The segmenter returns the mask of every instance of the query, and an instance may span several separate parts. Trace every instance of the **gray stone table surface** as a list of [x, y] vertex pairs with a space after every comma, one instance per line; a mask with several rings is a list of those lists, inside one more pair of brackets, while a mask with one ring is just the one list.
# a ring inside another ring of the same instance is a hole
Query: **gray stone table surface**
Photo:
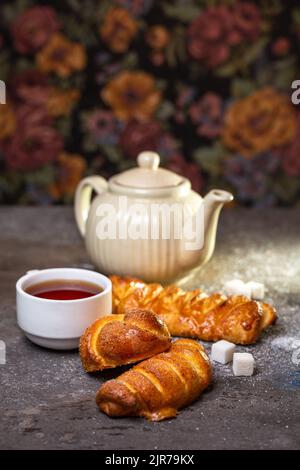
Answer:
[[258, 210], [240, 209], [224, 210], [220, 220], [216, 250], [212, 261], [189, 282], [188, 287], [200, 286], [209, 291], [220, 289], [224, 281], [233, 278], [262, 281], [268, 288], [267, 299], [277, 306], [279, 317], [278, 323], [266, 333], [256, 345], [238, 348], [241, 351], [250, 351], [256, 358], [256, 371], [253, 377], [234, 377], [230, 365], [223, 366], [214, 364], [214, 383], [196, 403], [182, 411], [176, 419], [155, 423], [135, 418], [111, 419], [99, 412], [95, 404], [95, 393], [102, 382], [116, 375], [119, 371], [101, 373], [89, 376], [83, 372], [77, 352], [58, 352], [42, 349], [30, 343], [23, 335], [16, 324], [15, 299], [15, 282], [26, 270], [53, 266], [89, 267], [89, 260], [74, 223], [72, 209], [66, 208], [0, 207], [0, 338], [6, 342], [7, 363], [0, 366], [0, 448], [7, 449], [173, 449], [283, 449], [300, 447], [300, 349], [299, 345], [300, 331], [300, 209], [270, 209]]

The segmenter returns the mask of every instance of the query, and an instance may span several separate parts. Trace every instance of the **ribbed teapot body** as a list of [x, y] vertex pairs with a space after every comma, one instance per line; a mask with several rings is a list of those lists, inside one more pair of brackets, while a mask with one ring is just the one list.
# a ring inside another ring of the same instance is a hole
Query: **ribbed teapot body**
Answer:
[[[201, 197], [191, 190], [186, 197], [145, 198], [129, 197], [108, 192], [96, 197], [92, 203], [86, 225], [85, 241], [87, 250], [92, 261], [101, 272], [108, 274], [129, 275], [150, 282], [163, 282], [184, 276], [187, 272], [196, 267], [201, 254], [204, 232], [204, 220], [201, 216], [203, 201]], [[200, 244], [193, 246], [191, 242], [191, 235], [183, 228], [187, 210], [190, 227], [199, 231]]]

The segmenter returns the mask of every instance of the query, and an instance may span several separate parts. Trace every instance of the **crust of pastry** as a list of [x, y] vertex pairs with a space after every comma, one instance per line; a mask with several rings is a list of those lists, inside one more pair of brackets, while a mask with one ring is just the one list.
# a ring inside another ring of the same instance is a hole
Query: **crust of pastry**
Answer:
[[212, 372], [210, 362], [203, 346], [194, 340], [183, 339], [173, 342], [169, 350], [140, 363], [118, 377], [103, 384], [97, 393], [96, 401], [101, 411], [112, 417], [131, 416], [140, 416], [152, 421], [158, 421], [176, 416], [179, 410], [194, 402], [209, 385], [212, 379]]
[[80, 355], [84, 369], [88, 372], [92, 372], [127, 364], [139, 361], [166, 350], [170, 347], [171, 339], [169, 332], [164, 322], [152, 312], [144, 309], [130, 309], [124, 314], [112, 315], [101, 318], [88, 327], [81, 338], [79, 347]]
[[111, 276], [113, 287], [113, 299], [114, 311], [119, 314], [125, 312], [129, 308], [146, 308], [151, 310], [164, 320], [172, 336], [190, 337], [210, 341], [217, 341], [223, 338], [237, 344], [251, 344], [256, 342], [262, 332], [276, 321], [277, 315], [275, 308], [268, 304], [252, 300], [244, 296], [227, 296], [217, 293], [208, 295], [199, 289], [192, 291], [187, 291], [175, 286], [169, 286], [164, 288], [159, 284], [146, 284], [139, 280], [128, 278], [121, 278], [117, 276]]

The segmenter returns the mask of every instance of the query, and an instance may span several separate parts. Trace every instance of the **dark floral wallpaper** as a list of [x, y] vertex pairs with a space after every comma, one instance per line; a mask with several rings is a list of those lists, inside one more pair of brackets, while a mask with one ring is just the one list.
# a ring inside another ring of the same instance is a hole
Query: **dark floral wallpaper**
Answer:
[[134, 165], [137, 154], [142, 150], [151, 149], [160, 152], [163, 165], [191, 179], [195, 190], [204, 193], [213, 187], [229, 189], [236, 195], [236, 204], [260, 206], [299, 204], [300, 184], [300, 109], [291, 103], [291, 82], [300, 77], [300, 6], [298, 1], [272, 0], [249, 1], [175, 0], [68, 0], [62, 1], [0, 0], [0, 77], [7, 85], [7, 105], [0, 104], [0, 203], [40, 204], [70, 203], [79, 180], [85, 175], [97, 173], [107, 177]]

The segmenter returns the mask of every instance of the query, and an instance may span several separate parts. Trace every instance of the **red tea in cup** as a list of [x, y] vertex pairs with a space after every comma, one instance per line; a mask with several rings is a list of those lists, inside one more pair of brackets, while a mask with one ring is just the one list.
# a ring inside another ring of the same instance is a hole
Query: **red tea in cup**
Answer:
[[86, 298], [94, 296], [98, 294], [103, 291], [103, 288], [99, 285], [84, 281], [79, 280], [61, 279], [56, 279], [38, 283], [30, 286], [25, 289], [27, 293], [36, 297], [51, 300], [77, 300]]

